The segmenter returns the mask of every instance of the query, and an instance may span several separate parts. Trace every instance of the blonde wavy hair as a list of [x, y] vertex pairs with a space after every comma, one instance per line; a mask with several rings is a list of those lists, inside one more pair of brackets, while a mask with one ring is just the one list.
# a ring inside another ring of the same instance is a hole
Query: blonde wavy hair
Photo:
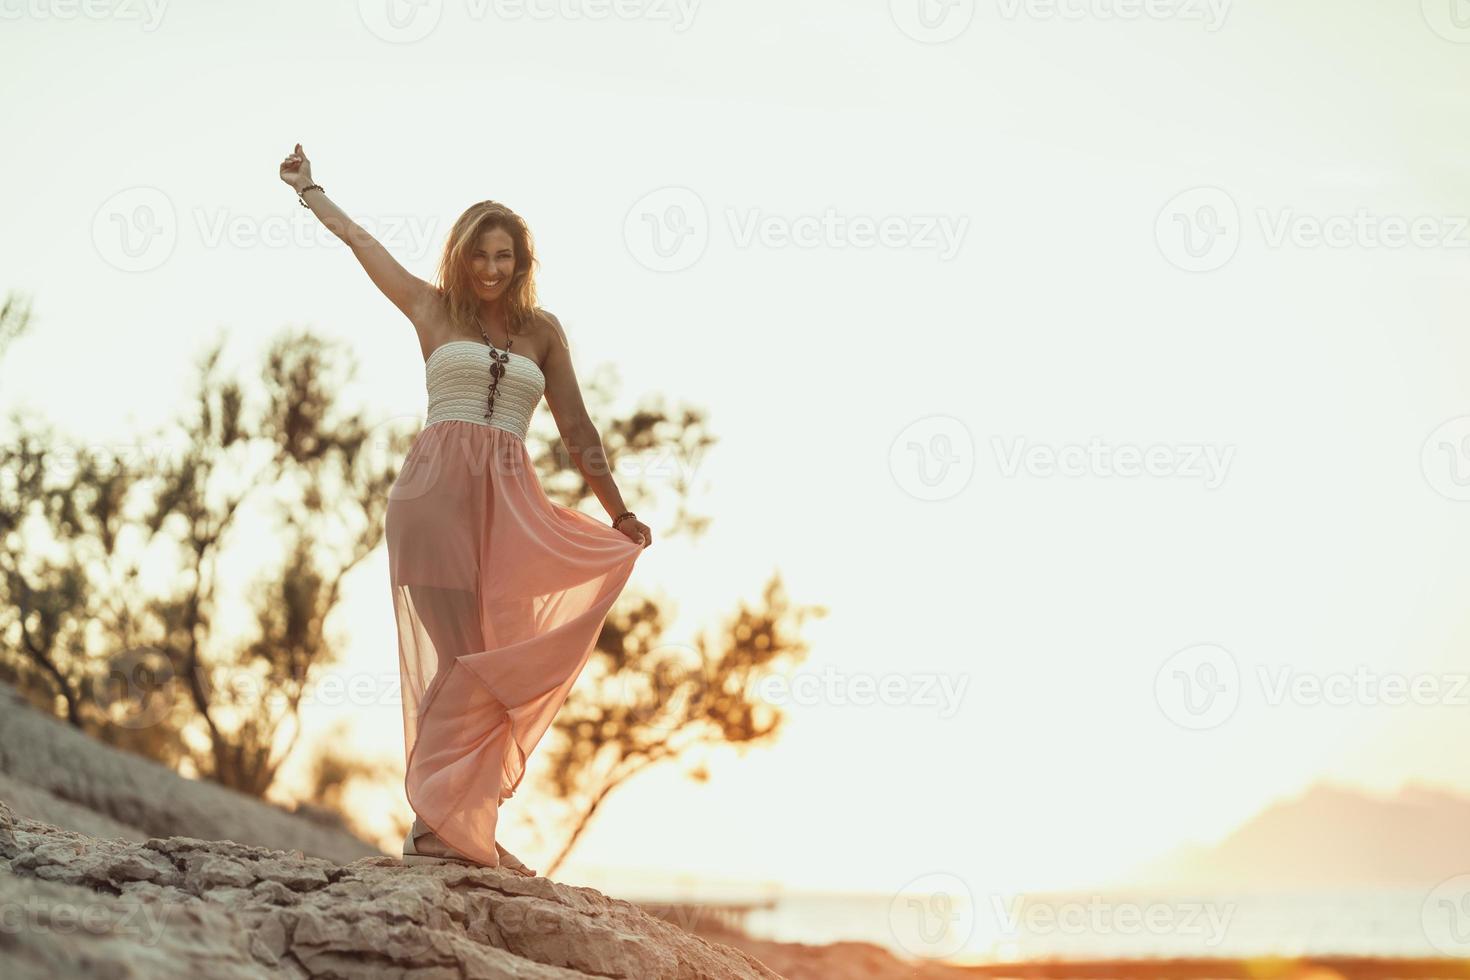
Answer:
[[467, 333], [479, 331], [477, 317], [480, 301], [472, 282], [471, 259], [483, 234], [498, 227], [504, 230], [512, 237], [515, 260], [514, 270], [506, 295], [509, 329], [514, 335], [527, 333], [542, 314], [537, 304], [535, 270], [538, 265], [533, 238], [525, 220], [500, 202], [487, 200], [472, 205], [461, 214], [450, 231], [439, 264], [436, 283], [443, 312], [456, 331]]

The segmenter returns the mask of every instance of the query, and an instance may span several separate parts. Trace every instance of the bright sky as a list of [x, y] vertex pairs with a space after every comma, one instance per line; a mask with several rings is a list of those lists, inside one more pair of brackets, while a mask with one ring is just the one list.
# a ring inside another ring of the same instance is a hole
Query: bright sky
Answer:
[[[225, 330], [232, 364], [249, 366], [278, 329], [303, 325], [351, 344], [361, 365], [351, 397], [381, 419], [424, 415], [423, 367], [411, 327], [276, 177], [277, 163], [300, 140], [326, 193], [427, 279], [451, 222], [471, 202], [494, 197], [526, 216], [540, 245], [542, 302], [568, 326], [580, 376], [616, 369], [625, 404], [652, 395], [708, 410], [719, 445], [699, 466], [696, 506], [716, 518], [698, 547], [666, 537], [642, 558], [629, 589], [678, 603], [674, 642], [686, 642], [780, 570], [795, 601], [827, 605], [802, 672], [835, 679], [812, 704], [791, 706], [788, 734], [775, 749], [719, 758], [708, 786], [656, 772], [612, 798], [569, 871], [679, 869], [797, 886], [893, 890], [926, 873], [956, 874], [976, 890], [1063, 887], [1109, 878], [1186, 840], [1213, 840], [1273, 800], [1324, 778], [1387, 791], [1410, 778], [1470, 790], [1459, 748], [1470, 742], [1469, 693], [1452, 689], [1470, 640], [1470, 494], [1465, 319], [1470, 32], [1444, 3], [965, 2], [950, 6], [793, 0], [706, 4], [628, 0], [629, 16], [591, 17], [592, 5], [429, 3], [341, 3], [167, 4], [158, 15], [101, 0], [90, 17], [54, 0], [0, 0], [4, 129], [15, 136], [0, 193], [2, 286], [33, 295], [39, 325], [0, 365], [3, 402], [41, 409], [65, 430], [102, 442], [149, 430], [179, 412], [193, 357]], [[352, 641], [343, 674], [397, 675], [383, 551], [356, 574], [337, 625]], [[1328, 680], [1361, 670], [1442, 685], [1445, 704], [1314, 703], [1310, 692], [1271, 703], [1279, 674]], [[402, 764], [396, 703], [311, 712], [312, 732], [345, 715], [363, 749]], [[1223, 685], [1229, 717], [1192, 715], [1180, 677]], [[1153, 475], [1117, 476], [1111, 453], [1158, 446]], [[852, 704], [853, 678], [888, 686], [896, 703]], [[1046, 474], [1045, 453], [1083, 462], [1080, 475]]]

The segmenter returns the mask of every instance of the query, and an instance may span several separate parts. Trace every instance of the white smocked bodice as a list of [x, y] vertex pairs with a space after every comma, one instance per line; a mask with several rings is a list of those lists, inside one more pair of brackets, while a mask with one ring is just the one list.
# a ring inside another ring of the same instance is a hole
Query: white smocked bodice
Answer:
[[535, 359], [511, 351], [496, 392], [492, 418], [485, 418], [491, 381], [490, 368], [490, 350], [483, 341], [457, 340], [443, 344], [431, 353], [425, 365], [425, 377], [428, 400], [426, 426], [441, 421], [453, 419], [504, 429], [525, 440], [534, 411], [544, 391], [545, 379]]

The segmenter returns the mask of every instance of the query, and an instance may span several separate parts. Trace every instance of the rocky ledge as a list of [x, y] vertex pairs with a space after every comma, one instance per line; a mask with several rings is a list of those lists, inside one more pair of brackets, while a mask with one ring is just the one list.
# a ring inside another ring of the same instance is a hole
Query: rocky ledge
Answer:
[[95, 838], [25, 818], [0, 801], [0, 961], [11, 979], [74, 976], [161, 978], [200, 977], [645, 978], [778, 978], [749, 953], [690, 934], [627, 903], [588, 889], [491, 869], [456, 866], [405, 866], [389, 856], [372, 856], [341, 864], [291, 851], [178, 836], [136, 842], [121, 838]]

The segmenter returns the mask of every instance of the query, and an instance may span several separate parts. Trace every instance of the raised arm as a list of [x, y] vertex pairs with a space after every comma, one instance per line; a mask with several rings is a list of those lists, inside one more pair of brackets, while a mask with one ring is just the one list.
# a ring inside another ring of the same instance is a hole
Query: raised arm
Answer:
[[294, 151], [285, 158], [280, 167], [281, 179], [294, 189], [310, 209], [330, 231], [349, 246], [373, 283], [418, 329], [422, 340], [422, 325], [426, 322], [436, 291], [432, 285], [407, 271], [382, 245], [332, 201], [319, 186], [302, 191], [313, 184], [310, 163], [298, 142]]

